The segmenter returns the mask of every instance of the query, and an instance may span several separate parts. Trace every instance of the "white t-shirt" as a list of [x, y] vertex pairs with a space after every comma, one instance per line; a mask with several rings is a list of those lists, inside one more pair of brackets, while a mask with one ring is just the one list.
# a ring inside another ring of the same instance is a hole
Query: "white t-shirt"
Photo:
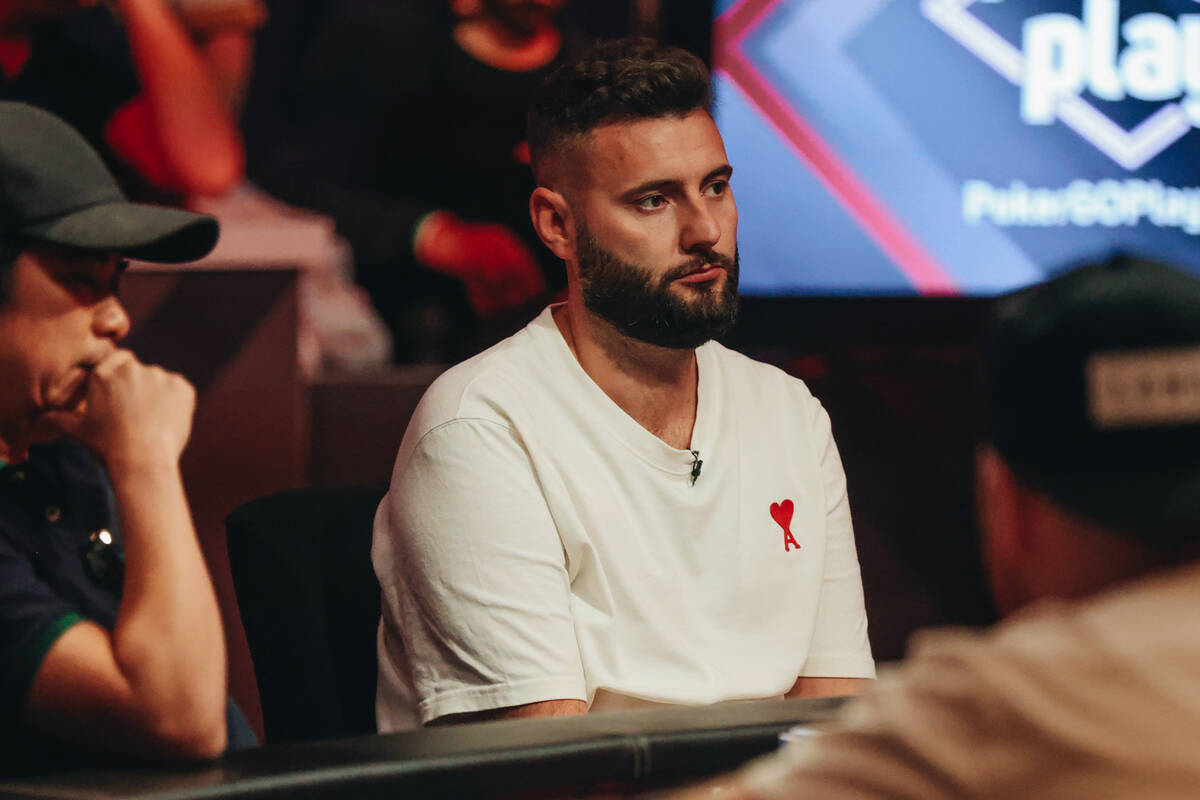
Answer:
[[381, 732], [410, 728], [440, 716], [559, 699], [585, 699], [593, 710], [638, 702], [696, 704], [784, 695], [799, 676], [874, 677], [844, 475], [827, 414], [800, 381], [712, 342], [698, 348], [698, 402], [691, 447], [704, 463], [693, 485], [694, 454], [668, 446], [626, 414], [584, 373], [547, 310], [521, 332], [443, 374], [423, 396], [401, 444], [391, 484], [375, 519], [373, 560], [383, 591], [377, 714]]

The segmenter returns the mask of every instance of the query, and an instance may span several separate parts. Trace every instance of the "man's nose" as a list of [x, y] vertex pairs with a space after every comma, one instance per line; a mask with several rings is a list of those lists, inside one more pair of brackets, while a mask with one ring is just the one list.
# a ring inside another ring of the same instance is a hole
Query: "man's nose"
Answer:
[[117, 297], [113, 295], [100, 302], [96, 308], [93, 323], [94, 332], [98, 337], [109, 338], [118, 341], [124, 338], [129, 332], [131, 323], [127, 313]]
[[722, 236], [722, 231], [720, 223], [711, 209], [702, 200], [692, 204], [686, 214], [681, 232], [681, 249], [685, 252], [693, 252], [699, 250], [708, 250], [715, 246]]

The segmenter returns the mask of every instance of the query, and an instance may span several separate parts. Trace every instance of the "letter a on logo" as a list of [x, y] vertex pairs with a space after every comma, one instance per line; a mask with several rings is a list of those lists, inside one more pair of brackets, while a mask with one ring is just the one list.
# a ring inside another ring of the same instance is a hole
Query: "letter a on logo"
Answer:
[[784, 535], [785, 552], [790, 552], [793, 548], [798, 550], [802, 547], [796, 540], [790, 530], [790, 524], [792, 520], [794, 511], [794, 505], [792, 499], [786, 499], [779, 503], [772, 503], [770, 507], [770, 514], [783, 531]]

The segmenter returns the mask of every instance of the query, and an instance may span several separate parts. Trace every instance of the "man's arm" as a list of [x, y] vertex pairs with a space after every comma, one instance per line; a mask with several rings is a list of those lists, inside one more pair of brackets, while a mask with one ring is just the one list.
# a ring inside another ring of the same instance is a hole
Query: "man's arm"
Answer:
[[194, 43], [173, 11], [161, 0], [116, 0], [127, 34], [143, 93], [119, 109], [109, 122], [106, 135], [114, 149], [146, 175], [170, 189], [190, 195], [220, 195], [241, 181], [244, 170], [244, 152], [233, 112], [202, 50]]
[[875, 672], [867, 631], [867, 621], [861, 575], [856, 549], [845, 475], [826, 411], [815, 399], [810, 399], [812, 438], [822, 477], [826, 515], [822, 579], [816, 620], [808, 656], [799, 670], [800, 679], [790, 692], [811, 693], [803, 696], [816, 696], [830, 692], [839, 693], [850, 688], [851, 684], [829, 684], [830, 680], [854, 678], [863, 679], [874, 678]]
[[219, 755], [225, 748], [226, 663], [223, 632], [215, 596], [196, 537], [179, 471], [178, 460], [189, 435], [195, 397], [193, 389], [181, 376], [141, 364], [129, 351], [118, 351], [98, 364], [88, 382], [86, 410], [81, 414], [52, 414], [48, 420], [101, 456], [108, 467], [120, 511], [126, 556], [124, 591], [113, 632], [92, 623], [79, 623], [66, 630], [48, 651], [35, 676], [25, 710], [25, 722], [35, 730], [85, 749], [177, 758], [204, 758]]
[[415, 442], [405, 439], [390, 489], [376, 518], [373, 560], [383, 593], [384, 632], [404, 642], [402, 648], [381, 647], [381, 659], [402, 658], [408, 663], [381, 666], [381, 730], [388, 727], [387, 697], [411, 694], [388, 683], [388, 675], [411, 674], [422, 722], [475, 719], [477, 714], [547, 714], [557, 703], [573, 700], [584, 706], [586, 683], [574, 627], [568, 570], [562, 543], [521, 438], [504, 424], [484, 419], [458, 419], [435, 426]]
[[268, 13], [263, 0], [172, 0], [173, 8], [196, 43], [214, 79], [226, 106], [237, 116], [243, 107], [253, 66], [255, 45], [255, 32], [267, 21]]
[[871, 679], [855, 678], [817, 677], [800, 676], [792, 687], [786, 694], [787, 698], [841, 697], [858, 695], [865, 691], [872, 683]]

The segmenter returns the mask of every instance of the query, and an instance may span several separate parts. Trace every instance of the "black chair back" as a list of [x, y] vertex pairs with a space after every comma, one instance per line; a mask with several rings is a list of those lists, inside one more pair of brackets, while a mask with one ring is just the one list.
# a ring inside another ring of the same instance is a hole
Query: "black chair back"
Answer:
[[291, 490], [263, 497], [239, 507], [226, 520], [228, 551], [239, 608], [255, 668], [267, 744], [375, 733], [376, 634], [380, 616], [380, 590], [370, 559], [373, 517], [386, 489], [380, 485]]

